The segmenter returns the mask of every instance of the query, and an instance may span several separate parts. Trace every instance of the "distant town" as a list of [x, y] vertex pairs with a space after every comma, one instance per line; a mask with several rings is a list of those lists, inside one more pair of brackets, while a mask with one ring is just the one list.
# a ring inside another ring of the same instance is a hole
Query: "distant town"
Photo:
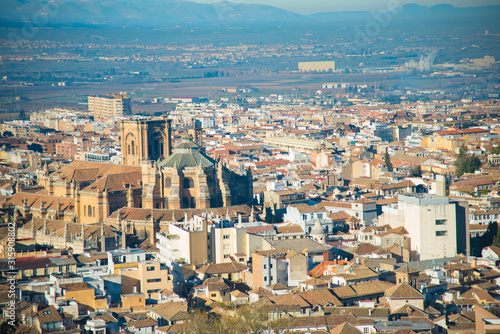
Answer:
[[[269, 40], [244, 44], [230, 26], [219, 29], [229, 42], [199, 41], [199, 28], [170, 28], [177, 41], [167, 44], [152, 41], [157, 31], [143, 39], [101, 37], [48, 38], [51, 26], [37, 38], [1, 40], [0, 149], [0, 333], [59, 334], [275, 333], [388, 334], [487, 334], [500, 333], [500, 95], [499, 32], [479, 24], [464, 35], [447, 28], [432, 34], [391, 33], [378, 35], [369, 47], [355, 46], [343, 30], [329, 40], [305, 28], [287, 44], [281, 26], [269, 34]], [[71, 27], [92, 33], [108, 34], [104, 28]]]

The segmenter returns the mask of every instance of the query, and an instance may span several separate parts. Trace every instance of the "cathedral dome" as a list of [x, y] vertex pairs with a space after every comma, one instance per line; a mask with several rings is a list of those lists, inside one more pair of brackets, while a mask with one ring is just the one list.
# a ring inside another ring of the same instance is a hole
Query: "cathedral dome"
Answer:
[[194, 142], [192, 136], [188, 134], [182, 136], [181, 140], [174, 148], [173, 154], [168, 157], [158, 165], [161, 167], [171, 168], [176, 167], [181, 169], [200, 166], [204, 168], [214, 166], [218, 163], [211, 158], [200, 152], [200, 145]]

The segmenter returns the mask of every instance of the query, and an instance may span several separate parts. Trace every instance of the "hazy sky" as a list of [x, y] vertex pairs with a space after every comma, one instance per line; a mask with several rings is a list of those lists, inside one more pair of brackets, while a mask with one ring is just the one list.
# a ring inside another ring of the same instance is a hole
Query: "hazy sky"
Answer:
[[[317, 12], [343, 11], [362, 10], [385, 10], [394, 3], [398, 3], [402, 4], [413, 3], [429, 6], [440, 4], [451, 4], [458, 7], [478, 6], [489, 5], [499, 5], [499, 0], [412, 0], [336, 0], [230, 0], [231, 2], [240, 3], [248, 3], [272, 5], [281, 8], [296, 12], [302, 14], [309, 14]], [[221, 0], [190, 0], [203, 3], [213, 3], [218, 2]]]

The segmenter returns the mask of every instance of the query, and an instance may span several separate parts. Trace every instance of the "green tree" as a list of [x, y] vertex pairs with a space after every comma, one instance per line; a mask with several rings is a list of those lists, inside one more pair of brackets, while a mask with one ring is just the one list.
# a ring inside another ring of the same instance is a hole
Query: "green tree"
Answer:
[[386, 151], [384, 155], [384, 160], [385, 164], [387, 167], [389, 172], [392, 172], [393, 170], [393, 166], [388, 153], [388, 148], [386, 148]]
[[8, 131], [4, 131], [2, 135], [4, 137], [14, 137], [14, 134], [12, 132]]
[[189, 322], [181, 325], [177, 333], [186, 333], [204, 334], [215, 333], [238, 334], [245, 334], [250, 333], [255, 334], [274, 333], [278, 334], [287, 333], [290, 327], [290, 318], [286, 317], [278, 319], [274, 319], [269, 315], [273, 314], [269, 306], [255, 306], [245, 305], [237, 308], [224, 310], [222, 315], [216, 315], [197, 310], [191, 313]]
[[21, 109], [19, 113], [19, 119], [22, 120], [27, 120], [28, 118], [26, 113], [24, 109]]
[[422, 175], [422, 171], [420, 165], [418, 165], [414, 168], [413, 172], [413, 176], [417, 177], [421, 177]]
[[477, 156], [467, 154], [466, 148], [463, 144], [459, 149], [459, 153], [455, 161], [455, 165], [457, 169], [456, 172], [457, 176], [461, 176], [465, 173], [473, 173], [481, 167], [481, 160]]
[[500, 247], [500, 231], [497, 231], [497, 233], [495, 237], [493, 238], [492, 245], [498, 247]]
[[27, 146], [28, 149], [34, 151], [34, 152], [43, 153], [44, 151], [43, 146], [37, 143], [32, 143]]
[[485, 233], [481, 238], [481, 248], [487, 247], [493, 244], [494, 239], [499, 237], [498, 236], [498, 226], [497, 222], [490, 222], [488, 225], [487, 231]]
[[500, 154], [500, 145], [496, 146], [498, 147], [494, 147], [490, 149], [490, 154]]

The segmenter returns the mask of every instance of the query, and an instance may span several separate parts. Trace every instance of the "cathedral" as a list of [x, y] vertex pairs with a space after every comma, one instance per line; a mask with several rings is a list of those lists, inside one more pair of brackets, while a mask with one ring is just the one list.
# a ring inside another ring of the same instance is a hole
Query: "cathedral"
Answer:
[[[101, 223], [112, 213], [124, 207], [133, 208], [172, 210], [187, 209], [202, 209], [234, 206], [249, 203], [253, 196], [252, 175], [248, 169], [239, 173], [231, 170], [221, 161], [216, 161], [205, 155], [202, 145], [202, 129], [196, 124], [190, 129], [173, 146], [171, 119], [163, 118], [131, 120], [122, 121], [120, 125], [121, 133], [122, 165], [80, 161], [76, 161], [52, 173], [46, 167], [38, 173], [38, 183], [45, 187], [44, 200], [40, 200], [41, 210], [30, 212], [30, 217], [53, 218], [42, 214], [51, 210], [43, 210], [44, 203], [56, 203], [56, 197], [66, 197], [67, 207], [58, 219], [87, 224]], [[20, 192], [16, 197], [15, 205], [21, 214], [23, 201], [36, 201], [32, 194], [23, 196]]]

